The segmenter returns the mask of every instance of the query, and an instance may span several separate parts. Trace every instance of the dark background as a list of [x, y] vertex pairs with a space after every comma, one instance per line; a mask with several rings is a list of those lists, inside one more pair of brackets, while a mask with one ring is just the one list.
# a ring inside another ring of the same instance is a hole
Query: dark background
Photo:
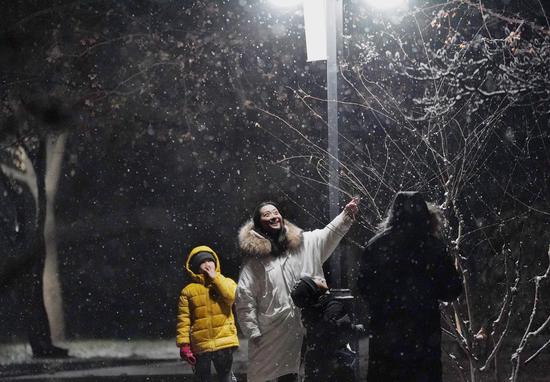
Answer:
[[[3, 150], [64, 130], [68, 135], [56, 203], [59, 264], [67, 338], [174, 338], [177, 296], [187, 281], [183, 263], [188, 252], [195, 245], [208, 244], [221, 256], [223, 273], [237, 280], [241, 260], [236, 243], [237, 229], [249, 218], [255, 205], [266, 198], [280, 203], [284, 216], [304, 229], [320, 228], [329, 222], [325, 165], [326, 129], [325, 63], [306, 63], [302, 12], [273, 8], [265, 1], [49, 1], [3, 2], [0, 15], [1, 123]], [[472, 303], [479, 315], [472, 336], [495, 321], [501, 301], [518, 271], [521, 290], [513, 306], [511, 325], [514, 339], [521, 335], [532, 308], [534, 275], [543, 274], [547, 265], [549, 210], [549, 45], [546, 19], [538, 2], [496, 1], [482, 3], [492, 12], [485, 27], [480, 12], [467, 3], [417, 2], [411, 16], [373, 14], [358, 1], [345, 2], [344, 67], [340, 80], [340, 154], [343, 162], [341, 204], [357, 193], [362, 199], [360, 219], [343, 242], [345, 285], [353, 287], [358, 256], [397, 190], [418, 189], [439, 204], [446, 202], [447, 238], [457, 238], [459, 222], [466, 232], [455, 255], [463, 264], [471, 283]], [[22, 280], [16, 277], [0, 288], [0, 341], [24, 340], [26, 324], [20, 313]], [[3, 191], [4, 257], [18, 252], [12, 219], [17, 204], [33, 205], [25, 189], [15, 198]], [[454, 178], [447, 171], [448, 164], [423, 146], [423, 142], [443, 142], [456, 171]], [[428, 91], [434, 82], [426, 76], [430, 65], [448, 76], [436, 101]], [[67, 122], [55, 123], [49, 114], [30, 118], [34, 105], [53, 104], [48, 110], [67, 116]], [[519, 41], [511, 39], [516, 17], [526, 19]], [[544, 322], [549, 306], [538, 309], [537, 322]], [[478, 140], [462, 141], [463, 136], [480, 131]], [[499, 72], [500, 64], [514, 71], [511, 76]], [[467, 175], [460, 179], [460, 162], [465, 164]], [[461, 43], [472, 48], [461, 56]], [[541, 54], [530, 56], [529, 44]], [[549, 298], [545, 288], [540, 300]]]

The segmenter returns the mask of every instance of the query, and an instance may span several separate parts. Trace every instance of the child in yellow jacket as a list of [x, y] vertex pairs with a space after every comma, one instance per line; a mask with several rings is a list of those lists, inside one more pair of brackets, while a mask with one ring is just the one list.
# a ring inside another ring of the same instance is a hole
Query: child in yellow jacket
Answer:
[[187, 258], [186, 269], [193, 280], [181, 291], [178, 307], [176, 344], [180, 349], [180, 357], [194, 367], [195, 381], [211, 381], [210, 364], [214, 364], [220, 382], [236, 381], [232, 372], [233, 352], [239, 344], [232, 308], [235, 299], [236, 283], [231, 279], [223, 276], [220, 271], [220, 263], [217, 255], [209, 246], [199, 246], [192, 249]]

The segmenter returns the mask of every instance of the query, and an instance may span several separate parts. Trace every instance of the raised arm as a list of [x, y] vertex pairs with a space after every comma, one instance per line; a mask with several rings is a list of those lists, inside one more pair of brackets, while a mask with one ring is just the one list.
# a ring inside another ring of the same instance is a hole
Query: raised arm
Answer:
[[212, 282], [226, 303], [231, 306], [235, 300], [236, 290], [237, 286], [234, 280], [230, 278], [226, 277], [219, 273], [212, 279]]
[[318, 254], [322, 263], [326, 261], [335, 250], [340, 241], [350, 228], [353, 222], [358, 209], [358, 199], [354, 198], [345, 206], [343, 211], [324, 228], [305, 233], [311, 237], [314, 246], [313, 251], [314, 254]]

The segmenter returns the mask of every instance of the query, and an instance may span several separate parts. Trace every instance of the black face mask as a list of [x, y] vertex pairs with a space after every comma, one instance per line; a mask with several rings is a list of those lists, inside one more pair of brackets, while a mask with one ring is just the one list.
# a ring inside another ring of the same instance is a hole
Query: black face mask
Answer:
[[300, 308], [308, 307], [317, 303], [319, 299], [319, 297], [325, 294], [325, 290], [318, 287], [315, 282], [312, 278], [308, 276], [303, 276], [299, 281], [294, 287], [291, 293], [291, 296], [293, 300], [295, 305]]

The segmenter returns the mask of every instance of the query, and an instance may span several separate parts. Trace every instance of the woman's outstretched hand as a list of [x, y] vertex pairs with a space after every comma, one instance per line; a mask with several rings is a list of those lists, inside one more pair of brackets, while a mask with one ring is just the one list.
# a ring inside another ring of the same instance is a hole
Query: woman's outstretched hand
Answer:
[[356, 215], [358, 211], [359, 199], [359, 197], [353, 197], [349, 203], [344, 207], [344, 211], [347, 215], [353, 219], [355, 219]]

